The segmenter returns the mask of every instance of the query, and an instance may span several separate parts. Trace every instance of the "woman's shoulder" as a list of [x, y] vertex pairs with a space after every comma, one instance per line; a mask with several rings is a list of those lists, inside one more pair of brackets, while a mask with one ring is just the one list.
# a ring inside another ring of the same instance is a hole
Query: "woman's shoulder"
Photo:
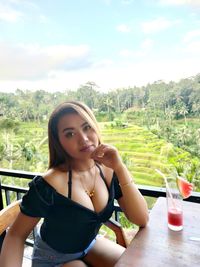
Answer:
[[44, 181], [47, 183], [57, 191], [59, 192], [62, 187], [63, 189], [63, 183], [67, 181], [65, 180], [68, 180], [68, 171], [61, 168], [52, 168], [48, 170], [47, 171], [43, 176]]
[[20, 206], [21, 211], [25, 214], [32, 217], [44, 217], [47, 215], [49, 208], [53, 206], [54, 204], [54, 197], [56, 193], [56, 191], [54, 187], [50, 184], [48, 178], [46, 181], [47, 174], [48, 172], [45, 174], [36, 175], [33, 179], [29, 184], [29, 189], [25, 195], [23, 196], [21, 205]]

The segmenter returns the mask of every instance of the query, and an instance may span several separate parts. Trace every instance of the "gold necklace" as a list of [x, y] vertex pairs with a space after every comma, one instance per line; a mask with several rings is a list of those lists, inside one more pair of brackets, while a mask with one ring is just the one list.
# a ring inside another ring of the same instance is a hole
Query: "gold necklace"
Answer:
[[93, 188], [91, 192], [88, 190], [87, 189], [84, 184], [82, 180], [82, 177], [80, 176], [81, 183], [83, 188], [85, 192], [90, 198], [94, 197], [95, 193], [95, 187], [97, 175], [97, 169], [95, 164], [92, 168], [90, 168], [91, 170], [94, 166], [95, 167], [94, 178], [94, 184]]
[[95, 166], [95, 162], [92, 166], [87, 169], [83, 170], [78, 169], [74, 169], [75, 172], [80, 172], [81, 173], [86, 172], [92, 170]]

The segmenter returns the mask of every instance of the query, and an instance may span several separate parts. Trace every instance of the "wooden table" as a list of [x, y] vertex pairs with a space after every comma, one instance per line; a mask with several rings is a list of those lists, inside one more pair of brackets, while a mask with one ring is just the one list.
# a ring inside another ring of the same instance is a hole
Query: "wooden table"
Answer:
[[[167, 228], [167, 219], [166, 198], [159, 197], [156, 202], [150, 213], [150, 218], [147, 227], [141, 229], [132, 241], [130, 245], [120, 258], [115, 267], [164, 267], [168, 266], [173, 267], [200, 267], [200, 208], [200, 204], [183, 201], [184, 225], [183, 231], [175, 232]], [[199, 239], [195, 241], [193, 237], [198, 237]]]

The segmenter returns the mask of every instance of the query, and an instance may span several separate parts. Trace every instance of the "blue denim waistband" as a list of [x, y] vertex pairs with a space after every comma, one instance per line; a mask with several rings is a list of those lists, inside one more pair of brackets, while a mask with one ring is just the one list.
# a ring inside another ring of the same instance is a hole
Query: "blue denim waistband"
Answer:
[[35, 239], [33, 252], [32, 257], [32, 267], [59, 267], [63, 264], [71, 261], [79, 259], [85, 256], [91, 248], [92, 248], [96, 241], [96, 238], [92, 241], [88, 247], [83, 251], [75, 253], [67, 253], [67, 254], [59, 252], [50, 247], [47, 243], [42, 240], [39, 232], [38, 232]]

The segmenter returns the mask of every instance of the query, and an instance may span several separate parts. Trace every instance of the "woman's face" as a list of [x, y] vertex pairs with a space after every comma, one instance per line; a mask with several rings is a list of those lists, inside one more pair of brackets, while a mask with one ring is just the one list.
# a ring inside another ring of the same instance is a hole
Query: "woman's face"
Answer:
[[58, 135], [60, 143], [63, 148], [72, 158], [79, 159], [83, 159], [90, 158], [91, 154], [98, 145], [99, 144], [99, 140], [97, 135], [94, 129], [77, 113], [70, 113], [72, 114], [67, 114], [62, 117], [61, 118], [58, 123]]

